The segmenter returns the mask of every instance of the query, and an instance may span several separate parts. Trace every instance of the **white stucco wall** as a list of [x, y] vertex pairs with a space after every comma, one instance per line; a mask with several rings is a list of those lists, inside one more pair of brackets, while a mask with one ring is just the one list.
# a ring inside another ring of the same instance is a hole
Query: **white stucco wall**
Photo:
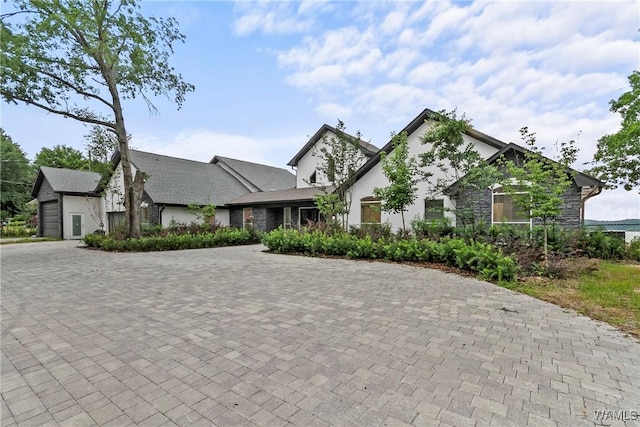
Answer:
[[65, 195], [63, 198], [63, 216], [62, 220], [63, 226], [63, 239], [72, 239], [72, 220], [71, 215], [76, 214], [82, 214], [84, 227], [82, 236], [92, 233], [102, 228], [99, 223], [101, 221], [106, 222], [104, 215], [104, 200], [100, 197], [90, 197]]
[[[203, 219], [198, 219], [195, 215], [190, 212], [187, 207], [170, 206], [166, 206], [162, 212], [162, 227], [169, 227], [173, 219], [178, 223], [183, 223], [188, 224], [194, 222], [201, 223]], [[216, 222], [223, 226], [228, 226], [230, 223], [230, 214], [228, 209], [221, 209], [219, 207], [216, 211]]]
[[[115, 169], [111, 177], [105, 190], [105, 204], [107, 212], [125, 212], [124, 203], [124, 182], [122, 165], [120, 162]], [[135, 167], [132, 165], [133, 174], [135, 175], [136, 171]]]
[[225, 226], [229, 226], [230, 224], [230, 213], [229, 209], [223, 209], [217, 208], [216, 211], [216, 222], [220, 223], [220, 225]]
[[[374, 196], [374, 187], [387, 187], [389, 183], [382, 170], [382, 162], [378, 163], [355, 183], [352, 192], [352, 202], [349, 220], [349, 225], [360, 225], [361, 220], [360, 203], [362, 198]], [[446, 196], [435, 196], [429, 193], [430, 186], [426, 181], [417, 182], [417, 198], [415, 203], [404, 212], [405, 222], [408, 229], [413, 218], [424, 218], [424, 199], [429, 198], [443, 199], [445, 208], [455, 209], [455, 202]], [[417, 156], [429, 148], [421, 143], [420, 138], [430, 125], [425, 123], [408, 136], [409, 156]], [[464, 134], [464, 141], [474, 143], [476, 149], [483, 157], [488, 158], [499, 150]], [[394, 230], [402, 228], [402, 217], [400, 213], [396, 214], [388, 213], [383, 211], [381, 215], [381, 223], [389, 222]], [[442, 172], [435, 166], [432, 171], [434, 175], [431, 179], [436, 179], [443, 176]], [[455, 225], [455, 215], [451, 212], [444, 213]]]
[[203, 222], [197, 219], [195, 215], [189, 211], [187, 207], [180, 207], [168, 206], [163, 209], [161, 216], [162, 220], [162, 226], [166, 227], [170, 226], [172, 222], [188, 224], [194, 222]]
[[[314, 153], [319, 153], [321, 149], [324, 145], [320, 139], [298, 162], [296, 172], [296, 188], [304, 188], [312, 186], [328, 185], [326, 177], [317, 170], [318, 163], [319, 161], [317, 157]], [[316, 172], [316, 184], [311, 185], [308, 181], [315, 170]], [[334, 135], [331, 132], [330, 135]]]

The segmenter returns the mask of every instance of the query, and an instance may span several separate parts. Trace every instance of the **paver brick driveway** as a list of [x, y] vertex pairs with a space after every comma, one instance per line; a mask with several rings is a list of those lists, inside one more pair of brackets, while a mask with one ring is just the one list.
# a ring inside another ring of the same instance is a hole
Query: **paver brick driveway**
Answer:
[[[105, 253], [80, 249], [76, 241], [2, 246], [2, 378], [2, 426], [23, 425], [255, 425], [453, 425], [637, 425], [640, 408], [640, 345], [608, 326], [487, 283], [420, 268], [390, 264], [263, 254], [261, 246], [137, 254]], [[600, 423], [593, 412], [600, 410], [606, 419]]]

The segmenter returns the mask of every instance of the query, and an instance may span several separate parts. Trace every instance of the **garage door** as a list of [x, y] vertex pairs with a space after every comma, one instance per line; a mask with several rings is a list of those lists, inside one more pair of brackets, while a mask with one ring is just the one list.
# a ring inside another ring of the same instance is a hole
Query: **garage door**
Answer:
[[42, 226], [43, 224], [42, 236], [46, 237], [59, 238], [61, 237], [60, 226], [61, 226], [61, 222], [59, 204], [57, 201], [53, 201], [49, 202], [42, 203]]

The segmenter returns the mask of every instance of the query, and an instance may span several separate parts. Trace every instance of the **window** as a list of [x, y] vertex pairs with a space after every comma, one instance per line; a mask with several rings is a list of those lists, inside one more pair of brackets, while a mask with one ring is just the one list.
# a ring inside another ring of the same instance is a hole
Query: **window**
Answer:
[[315, 184], [317, 181], [317, 171], [314, 171], [309, 178], [309, 183], [311, 184]]
[[320, 222], [320, 214], [318, 208], [306, 207], [301, 207], [298, 212], [299, 218], [299, 227], [304, 227], [316, 223]]
[[253, 228], [253, 220], [254, 222], [253, 212], [252, 208], [243, 208], [243, 228], [244, 230], [248, 230]]
[[492, 223], [501, 223], [518, 225], [530, 227], [531, 223], [531, 219], [529, 213], [523, 210], [516, 202], [518, 199], [522, 199], [529, 196], [525, 188], [516, 189], [516, 193], [510, 194], [506, 193], [503, 187], [496, 187], [493, 192], [493, 202]]
[[284, 207], [283, 210], [283, 227], [284, 229], [288, 229], [292, 227], [291, 220], [291, 207]]
[[435, 221], [440, 220], [444, 218], [444, 199], [425, 199], [425, 210], [424, 219], [427, 221]]
[[381, 202], [373, 197], [366, 197], [361, 199], [361, 224], [381, 224]]

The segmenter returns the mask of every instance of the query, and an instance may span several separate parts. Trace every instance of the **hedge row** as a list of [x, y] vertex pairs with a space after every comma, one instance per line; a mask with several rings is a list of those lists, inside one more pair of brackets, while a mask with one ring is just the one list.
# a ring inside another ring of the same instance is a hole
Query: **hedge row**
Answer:
[[192, 249], [208, 248], [224, 246], [232, 246], [259, 243], [259, 238], [256, 234], [249, 231], [237, 229], [219, 229], [215, 233], [195, 234], [186, 234], [180, 235], [174, 234], [170, 234], [160, 237], [148, 237], [134, 238], [119, 240], [102, 235], [93, 234], [85, 236], [84, 243], [89, 247], [109, 251], [127, 252], [128, 251], [158, 251]]
[[308, 233], [291, 230], [277, 229], [263, 236], [262, 243], [275, 253], [299, 253], [311, 255], [322, 255], [345, 256], [350, 258], [379, 259], [395, 261], [416, 261], [442, 263], [478, 273], [485, 279], [503, 281], [513, 280], [517, 272], [517, 263], [513, 257], [504, 255], [500, 250], [486, 243], [466, 243], [460, 239], [445, 239], [438, 241], [423, 239], [411, 239], [390, 241], [383, 239], [374, 241], [368, 236], [361, 238], [348, 234], [327, 235], [319, 231]]

